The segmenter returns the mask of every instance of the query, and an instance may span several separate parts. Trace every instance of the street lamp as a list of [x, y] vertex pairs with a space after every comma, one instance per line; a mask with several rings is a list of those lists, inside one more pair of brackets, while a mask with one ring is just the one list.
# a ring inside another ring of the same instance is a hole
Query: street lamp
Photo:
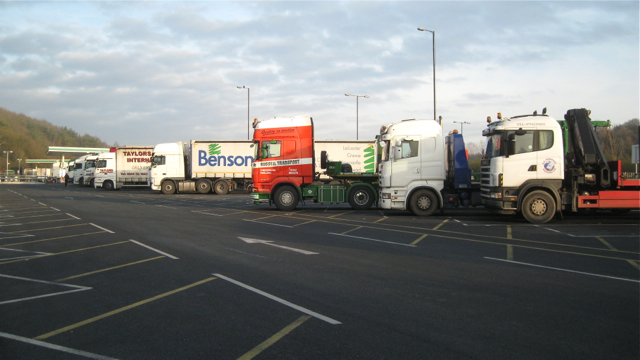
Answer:
[[3, 153], [6, 153], [6, 165], [5, 176], [8, 175], [8, 163], [9, 165], [8, 159], [9, 153], [13, 153], [13, 151], [3, 151]]
[[357, 113], [356, 111], [357, 116], [356, 127], [356, 131], [357, 135], [356, 140], [358, 140], [359, 134], [358, 127], [359, 129], [358, 121], [359, 123], [359, 107], [358, 103], [359, 97], [369, 98], [368, 94], [363, 96], [359, 95], [349, 94], [348, 93], [344, 95], [347, 96], [354, 96], [356, 97], [357, 109]]
[[23, 159], [16, 159], [19, 161], [19, 165], [18, 176], [22, 175], [21, 174], [21, 170], [20, 172], [21, 168], [21, 160]]
[[250, 115], [250, 88], [243, 85], [244, 86], [237, 86], [238, 89], [247, 89], [247, 105], [248, 109], [247, 118], [247, 137], [249, 141], [250, 139], [249, 133], [250, 131], [250, 119], [249, 121]]
[[433, 61], [433, 98], [434, 116], [434, 120], [437, 119], [436, 116], [436, 61], [435, 40], [435, 31], [431, 30], [429, 30], [419, 27], [421, 28], [417, 28], [417, 30], [422, 31], [427, 31], [432, 33]]
[[467, 121], [462, 122], [458, 121], [453, 121], [453, 123], [460, 123], [461, 125], [461, 130], [460, 132], [462, 136], [463, 132], [463, 125], [466, 124], [472, 124], [469, 122], [465, 122]]

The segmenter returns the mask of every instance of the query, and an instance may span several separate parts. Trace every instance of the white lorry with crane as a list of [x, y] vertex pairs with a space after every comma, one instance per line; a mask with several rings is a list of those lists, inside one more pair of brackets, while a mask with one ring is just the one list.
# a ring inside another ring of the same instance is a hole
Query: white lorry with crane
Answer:
[[601, 209], [623, 212], [640, 208], [640, 180], [624, 178], [620, 161], [608, 162], [599, 143], [593, 125], [604, 125], [590, 120], [590, 111], [585, 109], [569, 109], [561, 122], [547, 115], [546, 108], [541, 113], [503, 118], [499, 113], [497, 121], [490, 122], [482, 134], [487, 137], [486, 157], [481, 161], [481, 190], [482, 202], [486, 208], [501, 214], [521, 214], [530, 223], [546, 223], [556, 216], [562, 217], [562, 211], [575, 212], [592, 212]]

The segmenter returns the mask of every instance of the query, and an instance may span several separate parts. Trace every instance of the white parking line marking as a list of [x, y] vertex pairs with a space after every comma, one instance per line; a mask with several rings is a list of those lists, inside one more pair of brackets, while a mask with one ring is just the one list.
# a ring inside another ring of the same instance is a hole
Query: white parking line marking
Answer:
[[205, 211], [192, 211], [193, 213], [197, 213], [202, 214], [214, 216], [224, 216], [222, 215], [216, 214], [204, 212]]
[[99, 226], [92, 223], [88, 223], [91, 225], [97, 228], [110, 233], [114, 233], [114, 232]]
[[172, 259], [178, 259], [178, 258], [174, 256], [149, 246], [141, 243], [135, 240], [132, 239], [128, 240], [139, 245], [146, 248], [168, 257]]
[[412, 247], [416, 247], [416, 245], [407, 244], [387, 241], [368, 238], [355, 236], [343, 234], [333, 233], [332, 234], [331, 232], [327, 234], [334, 235], [348, 237], [360, 239], [370, 241], [372, 241], [397, 245]]
[[42, 298], [83, 291], [93, 289], [90, 287], [80, 286], [68, 284], [58, 283], [41, 280], [20, 277], [8, 275], [0, 274], [0, 278], [1, 277], [19, 280], [46, 284], [73, 288], [73, 290], [45, 294], [36, 296], [10, 300], [0, 302], [0, 305]]
[[38, 340], [36, 340], [19, 336], [2, 332], [0, 332], [0, 337], [1, 337], [26, 343], [64, 352], [70, 354], [82, 356], [88, 358], [100, 360], [116, 360], [116, 359], [84, 351], [48, 343]]
[[278, 224], [265, 222], [258, 221], [246, 219], [243, 219], [244, 221], [251, 222], [259, 223], [264, 224], [276, 226], [291, 228], [294, 228], [291, 226]]
[[268, 298], [276, 301], [282, 304], [307, 314], [311, 316], [329, 323], [335, 325], [341, 324], [341, 322], [312, 311], [303, 307], [294, 304], [283, 299], [270, 294], [245, 284], [222, 275], [217, 273], [212, 275], [220, 278], [244, 288], [251, 291]]
[[65, 214], [75, 219], [79, 220], [81, 219], [71, 214], [67, 213]]
[[61, 211], [59, 209], [51, 207], [51, 209], [55, 210], [56, 211]]
[[486, 259], [499, 261], [517, 264], [548, 269], [561, 271], [579, 274], [599, 277], [632, 282], [636, 282], [640, 283], [640, 280], [616, 277], [598, 274], [577, 271], [566, 269], [551, 267], [534, 264], [507, 260], [495, 258], [487, 257], [483, 257]]

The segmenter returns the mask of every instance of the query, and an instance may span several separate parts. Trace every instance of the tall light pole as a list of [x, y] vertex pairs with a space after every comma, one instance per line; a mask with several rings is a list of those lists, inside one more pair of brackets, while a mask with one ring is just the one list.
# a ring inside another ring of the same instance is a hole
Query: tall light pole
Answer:
[[368, 94], [363, 96], [359, 95], [349, 94], [348, 93], [344, 95], [347, 96], [354, 96], [356, 97], [357, 109], [357, 113], [356, 111], [357, 116], [356, 127], [356, 133], [357, 135], [356, 140], [358, 140], [359, 134], [359, 124], [358, 126], [359, 118], [359, 107], [358, 103], [359, 97], [369, 98]]
[[460, 123], [461, 125], [461, 129], [460, 133], [463, 134], [463, 125], [466, 124], [472, 124], [469, 122], [463, 121], [465, 122], [457, 121], [453, 121], [453, 123]]
[[435, 39], [435, 31], [431, 30], [429, 30], [419, 27], [421, 28], [417, 28], [417, 30], [422, 31], [427, 31], [432, 33], [433, 63], [433, 100], [434, 116], [434, 120], [436, 120], [437, 119], [436, 114], [436, 60]]
[[247, 139], [250, 140], [250, 134], [249, 136], [250, 130], [250, 88], [243, 85], [244, 86], [237, 86], [238, 89], [247, 89], [247, 106], [248, 110], [247, 115]]
[[3, 153], [6, 153], [6, 165], [5, 176], [8, 175], [8, 159], [9, 153], [13, 153], [13, 151], [3, 151]]
[[19, 162], [19, 167], [18, 174], [16, 175], [20, 176], [21, 174], [20, 169], [21, 171], [21, 160], [23, 159], [17, 159]]

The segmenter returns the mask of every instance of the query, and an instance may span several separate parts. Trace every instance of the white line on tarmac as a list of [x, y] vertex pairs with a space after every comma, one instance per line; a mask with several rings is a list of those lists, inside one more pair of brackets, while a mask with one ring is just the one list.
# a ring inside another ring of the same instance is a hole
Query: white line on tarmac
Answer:
[[97, 228], [110, 233], [114, 233], [114, 232], [99, 226], [92, 223], [88, 223], [91, 225]]
[[71, 214], [67, 213], [65, 214], [75, 219], [79, 220], [81, 219]]
[[224, 216], [222, 215], [209, 213], [202, 211], [192, 211], [193, 213], [197, 213], [202, 214], [214, 216]]
[[251, 291], [276, 301], [282, 304], [307, 314], [311, 316], [329, 323], [335, 325], [341, 324], [341, 322], [312, 311], [303, 307], [294, 304], [283, 299], [267, 293], [240, 282], [227, 277], [220, 274], [215, 273], [213, 275]]
[[387, 241], [368, 238], [355, 236], [345, 234], [331, 233], [331, 232], [327, 234], [347, 237], [360, 239], [370, 241], [372, 241], [397, 245], [412, 247], [416, 247], [416, 245], [407, 244]]
[[55, 210], [56, 211], [61, 211], [59, 209], [51, 207], [51, 209]]
[[639, 280], [624, 278], [610, 276], [598, 274], [583, 272], [566, 269], [551, 267], [534, 264], [514, 261], [495, 258], [487, 257], [483, 257], [486, 259], [499, 261], [517, 264], [548, 269], [561, 271], [579, 274], [612, 279], [632, 282], [636, 282], [640, 283]]
[[146, 248], [156, 252], [160, 254], [168, 257], [172, 259], [178, 259], [178, 258], [174, 256], [159, 250], [149, 246], [141, 243], [135, 240], [132, 239], [128, 240], [139, 245]]
[[18, 341], [33, 345], [35, 345], [75, 355], [83, 356], [83, 357], [100, 360], [115, 360], [117, 359], [80, 350], [78, 350], [41, 341], [2, 332], [0, 332], [0, 337], [4, 338]]
[[9, 300], [0, 302], [0, 305], [30, 300], [48, 297], [77, 292], [82, 291], [91, 290], [91, 287], [87, 287], [68, 284], [50, 282], [48, 281], [19, 277], [15, 276], [0, 274], [0, 277], [2, 277], [19, 280], [46, 284], [67, 287], [74, 288], [74, 290], [62, 291], [63, 292], [50, 293], [37, 296], [30, 297], [18, 299]]
[[278, 224], [265, 222], [258, 221], [246, 219], [243, 219], [244, 221], [251, 222], [259, 223], [264, 224], [270, 225], [283, 227], [292, 228], [292, 226]]

